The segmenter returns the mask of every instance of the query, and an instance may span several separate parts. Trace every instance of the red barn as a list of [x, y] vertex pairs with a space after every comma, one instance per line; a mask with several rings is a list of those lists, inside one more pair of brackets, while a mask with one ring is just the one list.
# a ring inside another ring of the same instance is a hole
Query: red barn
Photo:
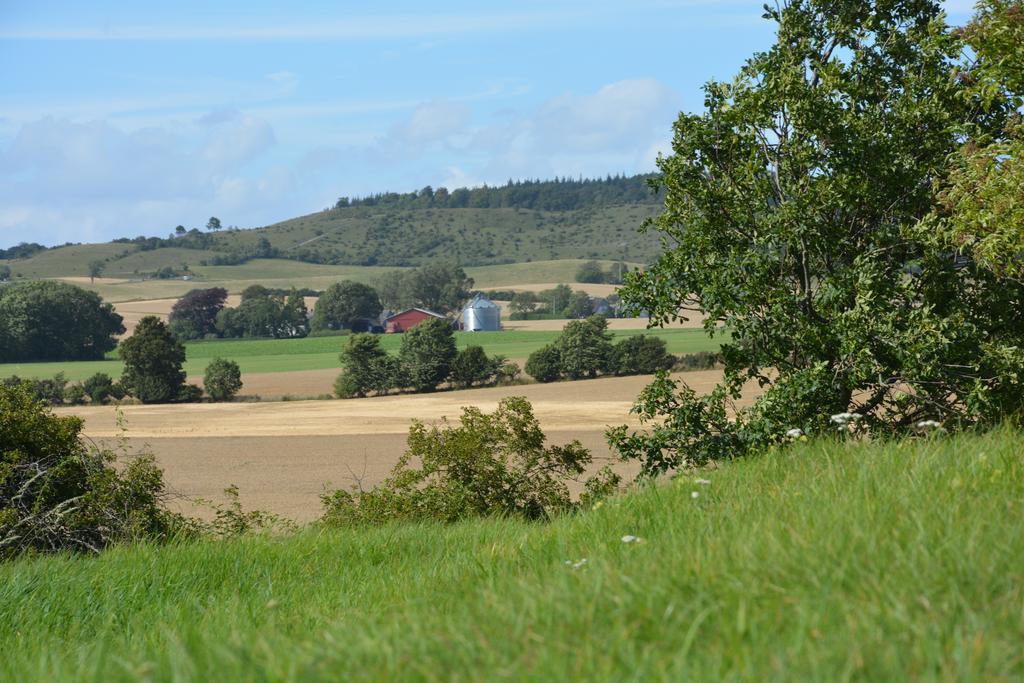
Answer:
[[402, 333], [431, 318], [436, 318], [444, 320], [445, 316], [439, 314], [425, 309], [416, 308], [412, 308], [405, 311], [392, 315], [384, 320], [385, 328], [387, 333]]

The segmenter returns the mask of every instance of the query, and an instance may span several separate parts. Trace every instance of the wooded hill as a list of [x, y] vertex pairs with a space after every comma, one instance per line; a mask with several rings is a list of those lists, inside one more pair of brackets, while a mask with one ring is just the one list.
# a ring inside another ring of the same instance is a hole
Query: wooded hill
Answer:
[[33, 245], [20, 245], [0, 254], [0, 261], [29, 277], [88, 274], [88, 263], [102, 260], [104, 275], [152, 274], [163, 268], [165, 275], [178, 274], [183, 265], [237, 265], [259, 257], [338, 265], [415, 266], [442, 260], [457, 261], [465, 267], [555, 259], [593, 259], [651, 262], [660, 251], [658, 239], [638, 232], [643, 221], [659, 212], [662, 200], [647, 188], [648, 175], [599, 179], [510, 182], [504, 186], [454, 190], [426, 188], [407, 194], [388, 193], [359, 199], [342, 198], [331, 208], [261, 228], [206, 230], [182, 228], [165, 238], [150, 237], [122, 238], [105, 245], [69, 245], [45, 250]]

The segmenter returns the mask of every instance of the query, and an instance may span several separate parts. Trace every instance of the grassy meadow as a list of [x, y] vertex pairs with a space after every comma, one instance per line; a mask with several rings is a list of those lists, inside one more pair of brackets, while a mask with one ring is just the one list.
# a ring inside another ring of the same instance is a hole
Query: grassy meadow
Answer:
[[[189, 376], [202, 375], [208, 363], [217, 356], [237, 361], [243, 373], [266, 373], [339, 368], [339, 351], [346, 342], [346, 337], [311, 337], [300, 339], [265, 339], [197, 341], [186, 344], [187, 359], [184, 367]], [[552, 341], [560, 333], [556, 331], [503, 331], [499, 332], [456, 332], [455, 337], [459, 349], [473, 344], [482, 346], [489, 355], [500, 354], [512, 359], [525, 359], [529, 354]], [[113, 377], [119, 377], [124, 366], [113, 351], [105, 361], [0, 364], [0, 377], [15, 375], [25, 378], [48, 378], [62, 371], [69, 380], [82, 380], [98, 372], [104, 372]], [[718, 350], [720, 338], [708, 338], [702, 329], [654, 329], [650, 330], [624, 330], [612, 332], [614, 338], [638, 333], [664, 338], [670, 353], [678, 354]], [[396, 354], [401, 346], [402, 335], [380, 335], [382, 348]]]
[[[985, 435], [887, 444], [808, 443], [634, 491], [590, 511], [541, 524], [502, 519], [347, 530], [309, 528], [295, 534], [112, 549], [98, 557], [28, 557], [0, 567], [0, 680], [136, 681], [231, 680], [265, 681], [410, 680], [496, 680], [1019, 681], [1024, 675], [1024, 458], [1024, 435], [1007, 429]], [[624, 535], [640, 536], [641, 543], [623, 543]]]

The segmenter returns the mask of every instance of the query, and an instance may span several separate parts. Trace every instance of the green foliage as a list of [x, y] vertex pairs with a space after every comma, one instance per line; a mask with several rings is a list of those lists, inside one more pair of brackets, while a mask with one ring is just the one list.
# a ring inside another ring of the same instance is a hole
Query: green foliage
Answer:
[[413, 269], [402, 271], [395, 271], [386, 275], [379, 280], [377, 288], [383, 305], [397, 311], [413, 307], [418, 307], [444, 314], [459, 310], [464, 303], [470, 298], [474, 282], [460, 266], [446, 262], [438, 262]]
[[91, 281], [94, 281], [96, 277], [100, 277], [104, 271], [106, 266], [105, 262], [100, 260], [95, 260], [88, 263], [89, 276]]
[[586, 292], [580, 291], [574, 291], [570, 297], [568, 303], [561, 313], [566, 318], [577, 319], [586, 318], [592, 314], [592, 308], [590, 296]]
[[[951, 427], [995, 422], [1024, 408], [1024, 316], [1024, 287], [977, 268], [959, 266], [946, 250], [913, 236], [913, 229], [935, 206], [931, 180], [942, 176], [963, 135], [997, 134], [1007, 114], [1007, 101], [982, 106], [954, 77], [963, 44], [944, 26], [939, 5], [930, 1], [825, 3], [804, 0], [765, 10], [778, 24], [777, 44], [750, 59], [733, 82], [707, 84], [705, 113], [680, 116], [674, 126], [673, 154], [658, 161], [666, 194], [665, 212], [649, 225], [672, 247], [643, 273], [630, 273], [620, 295], [630, 308], [649, 310], [655, 323], [673, 320], [693, 310], [706, 315], [706, 330], [728, 329], [732, 339], [723, 345], [724, 384], [705, 398], [663, 380], [639, 398], [635, 411], [652, 425], [653, 435], [611, 434], [623, 457], [640, 459], [651, 473], [706, 458], [733, 457], [768, 447], [793, 427], [812, 433], [830, 431], [829, 415], [845, 412], [862, 413], [865, 427], [878, 436], [908, 432], [921, 420], [935, 419]], [[733, 413], [726, 408], [750, 379], [762, 390], [753, 407]]]
[[576, 281], [582, 283], [601, 283], [605, 282], [605, 273], [600, 264], [593, 259], [582, 264], [577, 271], [576, 276]]
[[0, 264], [0, 282], [8, 281], [11, 277], [12, 272], [9, 266], [4, 264]]
[[459, 350], [452, 362], [449, 378], [453, 385], [459, 388], [468, 388], [475, 385], [487, 385], [495, 383], [502, 377], [506, 377], [511, 373], [511, 369], [506, 369], [506, 359], [499, 355], [489, 359], [482, 347], [472, 345]]
[[345, 281], [331, 286], [318, 298], [311, 323], [311, 329], [315, 331], [329, 329], [352, 328], [353, 324], [366, 320], [374, 320], [379, 317], [383, 309], [376, 290], [365, 284], [352, 281]]
[[179, 519], [166, 512], [162, 505], [164, 490], [161, 472], [150, 457], [137, 457], [118, 470], [112, 466], [115, 456], [86, 444], [81, 437], [82, 421], [77, 417], [55, 417], [43, 402], [36, 400], [27, 386], [0, 386], [0, 560], [28, 552], [54, 552], [64, 550], [97, 551], [112, 543], [148, 539], [157, 540], [168, 539]]
[[612, 370], [614, 359], [614, 350], [611, 335], [608, 331], [606, 318], [594, 315], [582, 320], [573, 320], [566, 324], [561, 335], [555, 343], [558, 348], [560, 374], [572, 380], [595, 376]]
[[368, 491], [351, 492], [340, 490], [323, 496], [324, 522], [330, 525], [379, 524], [395, 520], [436, 520], [451, 522], [466, 518], [493, 515], [510, 515], [542, 520], [574, 508], [566, 483], [579, 477], [591, 461], [591, 454], [577, 440], [563, 446], [544, 446], [545, 437], [528, 401], [520, 396], [502, 399], [495, 413], [486, 414], [474, 407], [464, 407], [460, 426], [444, 425], [429, 427], [417, 422], [410, 430], [407, 450], [388, 478], [380, 485]]
[[173, 333], [180, 340], [200, 339], [217, 333], [217, 316], [223, 308], [228, 296], [227, 290], [219, 287], [204, 289], [195, 289], [190, 291], [177, 301], [172, 308], [168, 320]]
[[410, 386], [417, 392], [430, 392], [447, 379], [457, 352], [452, 326], [447, 320], [432, 318], [417, 325], [403, 334], [399, 356]]
[[558, 344], [551, 343], [538, 349], [530, 354], [525, 365], [525, 372], [539, 382], [546, 383], [558, 380], [561, 376], [561, 359]]
[[23, 379], [17, 376], [11, 376], [0, 381], [0, 385], [10, 388], [22, 388], [30, 394], [34, 400], [50, 405], [59, 405], [63, 403], [68, 383], [64, 373], [58, 373], [51, 379]]
[[620, 375], [654, 374], [659, 371], [672, 369], [677, 359], [667, 352], [667, 346], [664, 340], [660, 338], [642, 335], [636, 335], [624, 338], [615, 344], [611, 363], [614, 373]]
[[371, 334], [356, 334], [349, 337], [341, 353], [340, 358], [344, 371], [337, 379], [334, 386], [335, 395], [341, 398], [363, 397], [371, 393], [385, 394], [390, 390], [404, 385], [399, 360], [381, 348], [379, 336]]
[[565, 284], [560, 284], [551, 289], [542, 291], [538, 295], [539, 300], [546, 305], [548, 312], [557, 315], [563, 315], [563, 313], [569, 305], [573, 293], [572, 288]]
[[[913, 232], [917, 237], [960, 252], [1000, 276], [1024, 280], [1024, 123], [1019, 110], [1011, 113], [1002, 131], [972, 138], [952, 156], [948, 177], [937, 180], [938, 204], [932, 216]], [[1008, 101], [1019, 108], [1024, 101], [1024, 4], [1019, 0], [985, 0], [978, 4], [978, 14], [962, 33], [978, 58], [959, 75], [968, 92], [1000, 114]]]
[[224, 401], [231, 400], [243, 386], [240, 369], [236, 362], [217, 357], [207, 366], [204, 376], [204, 388], [207, 395], [214, 401]]
[[102, 404], [109, 398], [123, 398], [123, 394], [120, 389], [120, 387], [115, 385], [111, 377], [104, 373], [97, 373], [83, 381], [82, 386], [85, 393], [94, 404]]
[[125, 331], [121, 317], [96, 294], [70, 284], [53, 281], [34, 281], [0, 287], [0, 362], [80, 360], [100, 359], [117, 345], [115, 337]]
[[171, 333], [163, 321], [154, 316], [147, 316], [140, 321], [131, 337], [121, 343], [119, 353], [125, 365], [121, 382], [127, 392], [145, 403], [158, 403], [177, 401], [184, 388], [186, 375], [182, 368], [185, 357], [185, 348]]
[[535, 311], [539, 302], [539, 299], [536, 293], [528, 291], [516, 292], [510, 302], [509, 308], [514, 315], [526, 316]]
[[240, 305], [236, 308], [225, 308], [216, 315], [215, 327], [220, 336], [231, 338], [247, 337], [264, 338], [289, 338], [304, 337], [308, 332], [307, 310], [304, 298], [298, 290], [292, 290], [286, 297], [259, 285], [253, 285], [243, 291]]

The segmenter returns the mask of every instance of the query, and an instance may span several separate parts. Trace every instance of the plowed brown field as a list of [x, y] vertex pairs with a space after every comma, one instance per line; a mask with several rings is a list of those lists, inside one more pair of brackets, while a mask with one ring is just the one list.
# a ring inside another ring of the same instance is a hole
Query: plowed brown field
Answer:
[[[223, 500], [222, 490], [232, 484], [238, 485], [244, 507], [267, 509], [300, 521], [314, 518], [320, 513], [318, 496], [327, 485], [344, 488], [359, 478], [365, 487], [381, 481], [404, 450], [406, 433], [413, 418], [432, 423], [447, 417], [457, 421], [462, 406], [473, 405], [489, 412], [503, 396], [520, 395], [528, 397], [551, 443], [564, 443], [576, 438], [594, 451], [596, 467], [613, 461], [623, 474], [635, 473], [635, 466], [616, 462], [604, 441], [603, 432], [608, 426], [634, 422], [628, 412], [639, 391], [650, 381], [650, 377], [627, 377], [458, 391], [349, 400], [144, 406], [120, 407], [131, 449], [148, 445], [164, 469], [169, 488], [184, 497]], [[118, 411], [111, 407], [60, 409], [84, 417], [87, 436], [108, 444], [122, 434], [117, 424]], [[688, 373], [680, 376], [698, 391], [707, 391], [721, 375], [718, 371]], [[198, 514], [185, 499], [177, 507]], [[278, 380], [289, 374], [308, 373], [274, 373]], [[246, 377], [247, 389], [254, 378]]]

